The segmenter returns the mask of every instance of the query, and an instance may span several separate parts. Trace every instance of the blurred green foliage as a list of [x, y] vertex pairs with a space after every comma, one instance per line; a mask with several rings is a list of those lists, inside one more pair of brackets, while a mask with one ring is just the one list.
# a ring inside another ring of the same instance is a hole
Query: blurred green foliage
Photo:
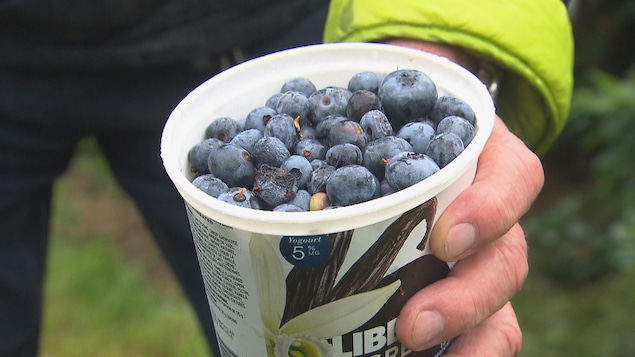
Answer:
[[74, 158], [67, 173], [56, 181], [54, 189], [55, 200], [52, 212], [50, 248], [47, 258], [47, 276], [45, 286], [43, 323], [39, 354], [44, 357], [105, 357], [116, 356], [155, 357], [208, 356], [208, 349], [205, 338], [188, 301], [171, 276], [148, 261], [160, 259], [159, 253], [143, 239], [143, 232], [139, 231], [132, 220], [122, 221], [122, 215], [109, 212], [125, 211], [126, 195], [117, 185], [106, 161], [94, 139], [85, 139], [77, 145], [78, 154]]
[[635, 3], [631, 0], [580, 0], [570, 2], [575, 42], [575, 88], [569, 122], [558, 141], [547, 156], [545, 166], [548, 180], [559, 177], [560, 181], [550, 192], [550, 202], [547, 208], [529, 216], [524, 225], [533, 248], [540, 252], [533, 255], [533, 266], [559, 281], [577, 285], [617, 273], [626, 273], [635, 269], [635, 159], [635, 66]]
[[597, 70], [589, 73], [583, 86], [577, 88], [574, 94], [570, 121], [557, 144], [552, 150], [565, 167], [570, 166], [565, 162], [582, 159], [584, 164], [570, 178], [586, 181], [583, 188], [560, 198], [548, 209], [526, 222], [526, 229], [534, 244], [542, 249], [537, 265], [552, 277], [570, 283], [577, 284], [603, 277], [610, 273], [621, 273], [635, 269], [635, 161], [632, 157], [635, 153], [635, 67], [622, 79]]
[[635, 36], [635, 1], [629, 0], [567, 0], [570, 5], [573, 26], [575, 45], [575, 67], [576, 81], [580, 83], [586, 81], [586, 74], [589, 70], [600, 69], [615, 76], [622, 77], [635, 61], [635, 45], [633, 40]]

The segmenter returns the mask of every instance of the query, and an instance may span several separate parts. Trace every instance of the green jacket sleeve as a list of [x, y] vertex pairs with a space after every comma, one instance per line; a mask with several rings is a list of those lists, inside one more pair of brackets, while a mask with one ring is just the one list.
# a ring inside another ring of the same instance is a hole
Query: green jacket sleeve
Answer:
[[324, 42], [364, 42], [379, 41], [391, 38], [405, 38], [444, 43], [460, 47], [479, 58], [489, 61], [503, 71], [499, 86], [497, 101], [497, 111], [511, 129], [539, 154], [546, 151], [561, 131], [568, 116], [573, 85], [573, 39], [571, 27], [564, 4], [558, 0], [522, 0], [497, 2], [466, 0], [441, 1], [403, 0], [332, 0], [330, 7], [324, 37]]

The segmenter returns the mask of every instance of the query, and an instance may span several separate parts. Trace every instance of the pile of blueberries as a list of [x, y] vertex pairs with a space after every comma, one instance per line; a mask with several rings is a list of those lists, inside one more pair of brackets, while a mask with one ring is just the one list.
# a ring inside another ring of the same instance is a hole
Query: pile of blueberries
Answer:
[[204, 139], [189, 149], [188, 157], [192, 172], [197, 176], [191, 182], [202, 191], [225, 202], [248, 208], [288, 212], [321, 210], [351, 205], [387, 195], [410, 186], [434, 174], [460, 154], [474, 137], [476, 117], [473, 110], [464, 100], [452, 95], [438, 96], [435, 83], [423, 72], [412, 69], [401, 69], [385, 74], [367, 71], [358, 73], [350, 78], [347, 88], [330, 86], [318, 90], [309, 79], [297, 77], [287, 80], [282, 86], [280, 92], [273, 95], [261, 106], [252, 109], [244, 119], [221, 117], [214, 119], [205, 130]]

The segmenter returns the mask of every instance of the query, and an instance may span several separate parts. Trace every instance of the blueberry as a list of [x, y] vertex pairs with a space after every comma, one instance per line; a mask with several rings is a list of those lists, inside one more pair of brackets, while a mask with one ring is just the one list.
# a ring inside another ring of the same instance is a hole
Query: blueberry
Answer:
[[342, 207], [343, 206], [337, 205], [335, 205], [331, 204], [323, 208], [323, 210], [330, 210]]
[[362, 162], [362, 153], [359, 147], [353, 144], [349, 143], [344, 143], [342, 144], [338, 144], [329, 148], [326, 154], [326, 161], [328, 164], [337, 168], [344, 166], [351, 165], [360, 165]]
[[342, 121], [349, 120], [346, 116], [338, 115], [329, 115], [323, 120], [315, 126], [318, 138], [328, 138], [331, 128], [337, 123]]
[[294, 122], [294, 118], [287, 114], [281, 113], [275, 115], [269, 119], [262, 136], [269, 137], [276, 137], [282, 141], [287, 149], [290, 150], [295, 146], [298, 140], [298, 134]]
[[310, 204], [311, 194], [307, 191], [303, 189], [299, 189], [296, 193], [295, 197], [291, 199], [288, 203], [299, 207], [306, 211], [310, 211]]
[[317, 129], [310, 124], [304, 124], [302, 120], [300, 122], [300, 129], [298, 133], [299, 140], [311, 139], [315, 139], [319, 137], [318, 136]]
[[201, 141], [192, 146], [188, 152], [188, 160], [191, 166], [191, 172], [196, 174], [200, 174], [209, 173], [208, 165], [208, 161], [211, 151], [223, 144], [223, 142], [215, 138], [210, 138]]
[[253, 146], [253, 158], [257, 166], [265, 164], [278, 167], [290, 156], [290, 152], [282, 141], [276, 137], [264, 136], [264, 137], [255, 142]]
[[277, 93], [275, 93], [266, 100], [265, 105], [266, 106], [271, 108], [275, 110], [276, 107], [279, 99], [282, 95], [281, 91]]
[[381, 182], [375, 175], [372, 175], [372, 179], [373, 178], [375, 182], [374, 184], [375, 188], [375, 192], [373, 196], [373, 198], [377, 198], [382, 197]]
[[387, 117], [382, 111], [378, 110], [371, 110], [362, 116], [359, 123], [363, 130], [366, 136], [368, 142], [384, 137], [393, 135], [393, 129]]
[[228, 186], [223, 181], [211, 174], [205, 174], [196, 177], [192, 180], [192, 184], [207, 194], [213, 197], [218, 197], [222, 193], [228, 190]]
[[256, 129], [262, 131], [264, 131], [267, 123], [271, 117], [277, 114], [277, 111], [273, 108], [266, 106], [261, 106], [253, 109], [249, 112], [245, 120], [244, 129]]
[[436, 135], [435, 129], [427, 122], [416, 121], [407, 123], [399, 130], [396, 136], [404, 139], [412, 145], [412, 151], [419, 153], [425, 153], [432, 137]]
[[276, 206], [271, 210], [274, 212], [301, 212], [308, 211], [296, 205], [288, 203], [284, 203], [277, 206]]
[[254, 143], [263, 137], [263, 133], [257, 129], [246, 129], [235, 136], [230, 142], [230, 144], [239, 146], [251, 153], [253, 152], [253, 147]]
[[229, 144], [224, 144], [213, 150], [209, 157], [208, 166], [210, 173], [214, 175], [226, 183], [229, 187], [233, 187], [237, 186], [251, 188], [253, 181], [253, 177], [255, 169], [253, 164], [251, 155], [244, 149], [238, 146]]
[[439, 167], [435, 161], [427, 155], [410, 152], [402, 152], [392, 157], [386, 166], [385, 175], [387, 181], [391, 187], [397, 191], [411, 186], [421, 181], [439, 171]]
[[243, 187], [231, 187], [226, 191], [220, 194], [217, 198], [222, 201], [241, 207], [253, 209], [260, 209], [261, 207], [257, 197], [254, 196], [251, 191]]
[[328, 165], [321, 167], [313, 170], [307, 182], [306, 190], [312, 195], [318, 192], [324, 192], [326, 188], [326, 183], [329, 177], [336, 169], [335, 167]]
[[289, 91], [295, 91], [299, 92], [303, 94], [307, 97], [311, 95], [315, 91], [317, 90], [316, 86], [312, 82], [306, 78], [302, 77], [296, 77], [288, 80], [284, 83], [280, 91], [283, 93]]
[[434, 159], [441, 168], [443, 168], [457, 157], [464, 149], [464, 145], [459, 136], [453, 133], [442, 133], [435, 136], [431, 141], [426, 152], [427, 155]]
[[465, 147], [467, 147], [474, 137], [475, 135], [475, 129], [473, 125], [466, 119], [458, 116], [450, 116], [445, 118], [440, 121], [437, 127], [437, 133], [454, 133], [460, 137]]
[[312, 123], [316, 125], [330, 115], [346, 115], [346, 109], [349, 99], [352, 94], [348, 89], [337, 87], [327, 87], [314, 92], [309, 96], [310, 116]]
[[295, 147], [294, 153], [301, 156], [305, 157], [310, 162], [317, 159], [325, 159], [328, 148], [319, 140], [314, 138], [305, 138], [297, 143]]
[[279, 98], [275, 108], [278, 113], [283, 113], [288, 115], [294, 118], [300, 117], [301, 118], [308, 118], [309, 110], [309, 100], [307, 96], [297, 91], [287, 91], [282, 94]]
[[446, 117], [451, 116], [459, 116], [469, 121], [474, 126], [476, 122], [475, 114], [471, 106], [462, 99], [451, 95], [448, 95], [439, 97], [429, 117], [437, 124]]
[[369, 143], [366, 148], [363, 154], [363, 164], [376, 176], [380, 179], [384, 178], [385, 170], [385, 166], [392, 157], [401, 152], [408, 151], [412, 151], [412, 146], [404, 139], [392, 136], [378, 139]]
[[325, 159], [316, 159], [311, 161], [311, 165], [314, 171], [320, 168], [324, 167], [329, 166]]
[[350, 165], [341, 167], [334, 171], [327, 180], [326, 187], [326, 192], [332, 205], [341, 206], [346, 206], [367, 201], [375, 198], [378, 191], [379, 180], [367, 169], [363, 166], [359, 165]]
[[210, 123], [206, 129], [205, 134], [205, 138], [216, 138], [222, 141], [222, 142], [229, 143], [234, 136], [239, 132], [243, 130], [240, 124], [237, 120], [227, 117], [220, 117]]
[[283, 169], [293, 175], [296, 179], [298, 188], [302, 189], [306, 187], [307, 182], [313, 169], [310, 162], [303, 156], [297, 155], [292, 155], [281, 164], [280, 168]]
[[365, 90], [358, 90], [353, 92], [350, 98], [349, 98], [346, 110], [346, 116], [352, 120], [359, 121], [363, 115], [369, 111], [374, 110], [382, 110], [381, 103], [378, 96], [373, 92]]
[[384, 177], [385, 178], [380, 181], [380, 188], [381, 196], [383, 197], [391, 194], [397, 191], [391, 186], [390, 185], [387, 179]]
[[350, 143], [356, 145], [362, 150], [365, 148], [367, 141], [366, 135], [363, 129], [359, 123], [351, 120], [335, 121], [329, 130], [327, 135], [328, 145], [332, 147], [339, 144]]
[[298, 189], [295, 176], [288, 172], [280, 168], [271, 166], [264, 164], [257, 169], [254, 175], [254, 182], [252, 192], [254, 195], [271, 207], [274, 207], [287, 202], [294, 197]]
[[348, 83], [348, 89], [352, 92], [359, 90], [366, 90], [371, 92], [378, 93], [378, 89], [383, 79], [383, 75], [379, 73], [371, 71], [363, 71], [355, 74], [351, 77]]
[[432, 110], [437, 99], [437, 91], [434, 82], [425, 74], [417, 70], [409, 69], [403, 69], [394, 71], [386, 75], [379, 88], [378, 94], [381, 100], [384, 111], [396, 130], [407, 122], [415, 120], [418, 118], [426, 117]]
[[426, 118], [420, 118], [417, 120], [415, 121], [424, 123], [428, 125], [436, 130], [436, 127], [437, 123], [433, 120], [428, 117], [424, 117]]

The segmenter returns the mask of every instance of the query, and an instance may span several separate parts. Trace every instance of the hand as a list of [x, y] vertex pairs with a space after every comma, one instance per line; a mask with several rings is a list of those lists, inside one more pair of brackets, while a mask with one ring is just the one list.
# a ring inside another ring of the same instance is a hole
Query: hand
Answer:
[[447, 278], [430, 285], [413, 296], [403, 308], [397, 321], [397, 333], [400, 341], [411, 350], [422, 350], [456, 336], [460, 336], [452, 345], [449, 355], [484, 356], [513, 356], [519, 352], [523, 340], [517, 320], [509, 302], [525, 281], [528, 271], [526, 240], [518, 222], [521, 216], [527, 211], [542, 187], [544, 179], [542, 167], [538, 158], [497, 117], [492, 134], [479, 159], [477, 172], [474, 183], [455, 200], [442, 215], [432, 231], [430, 242], [433, 252], [441, 259], [448, 261], [459, 260]]
[[[448, 352], [447, 356], [514, 356], [521, 350], [522, 336], [518, 322], [509, 301], [521, 287], [528, 275], [527, 246], [524, 234], [518, 222], [528, 210], [544, 185], [544, 174], [540, 160], [522, 141], [509, 131], [502, 120], [497, 117], [492, 134], [479, 158], [475, 182], [447, 208], [434, 227], [430, 240], [431, 249], [438, 258], [447, 261], [459, 261], [446, 278], [425, 288], [412, 297], [403, 308], [397, 321], [397, 337], [409, 349], [422, 350], [457, 336]], [[405, 39], [391, 39], [387, 43], [414, 48], [444, 56], [474, 72], [476, 61], [461, 49], [448, 45]]]

